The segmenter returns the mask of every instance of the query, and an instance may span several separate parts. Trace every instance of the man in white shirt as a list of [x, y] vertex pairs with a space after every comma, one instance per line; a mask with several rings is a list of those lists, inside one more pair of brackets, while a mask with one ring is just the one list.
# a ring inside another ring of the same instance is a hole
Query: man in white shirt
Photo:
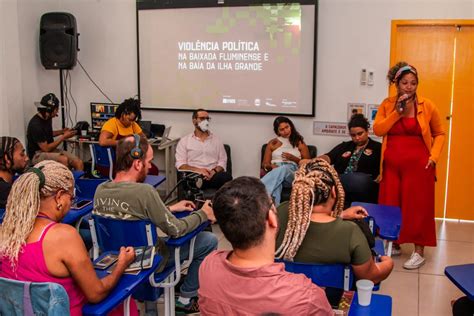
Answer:
[[193, 112], [192, 119], [195, 130], [191, 133], [181, 138], [177, 146], [176, 153], [176, 168], [181, 171], [191, 171], [204, 175], [204, 181], [203, 188], [219, 188], [228, 181], [232, 180], [232, 176], [226, 172], [227, 156], [222, 142], [218, 136], [210, 132], [209, 127], [210, 118], [208, 112], [203, 109], [198, 109]]

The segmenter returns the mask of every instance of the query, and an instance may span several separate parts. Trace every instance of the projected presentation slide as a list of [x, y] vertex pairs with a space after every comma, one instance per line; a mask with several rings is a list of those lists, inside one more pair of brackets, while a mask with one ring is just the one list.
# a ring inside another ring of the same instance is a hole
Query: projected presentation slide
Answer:
[[143, 108], [176, 109], [191, 109], [202, 108], [219, 111], [297, 114], [308, 115], [313, 114], [315, 25], [315, 5], [282, 4], [241, 7], [226, 7], [165, 9], [143, 10], [139, 11], [139, 50], [140, 94]]

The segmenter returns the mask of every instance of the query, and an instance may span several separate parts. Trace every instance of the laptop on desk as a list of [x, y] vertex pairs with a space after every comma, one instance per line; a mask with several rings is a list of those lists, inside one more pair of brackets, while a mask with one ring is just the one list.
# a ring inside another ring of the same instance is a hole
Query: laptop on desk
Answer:
[[139, 124], [142, 129], [142, 130], [146, 137], [150, 138], [152, 136], [151, 125], [152, 127], [152, 122], [150, 121], [140, 121]]
[[158, 146], [164, 143], [169, 140], [169, 135], [171, 128], [171, 126], [167, 126], [169, 127], [166, 127], [161, 137], [157, 137], [151, 138], [148, 140], [150, 144], [156, 145]]

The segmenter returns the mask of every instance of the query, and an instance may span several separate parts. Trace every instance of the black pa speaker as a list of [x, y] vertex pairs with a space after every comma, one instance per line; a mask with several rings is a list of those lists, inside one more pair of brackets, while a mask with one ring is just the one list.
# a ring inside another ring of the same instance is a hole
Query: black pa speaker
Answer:
[[52, 12], [42, 15], [40, 23], [40, 32], [39, 39], [41, 64], [47, 69], [71, 69], [77, 64], [78, 38], [76, 19], [72, 14], [60, 12]]

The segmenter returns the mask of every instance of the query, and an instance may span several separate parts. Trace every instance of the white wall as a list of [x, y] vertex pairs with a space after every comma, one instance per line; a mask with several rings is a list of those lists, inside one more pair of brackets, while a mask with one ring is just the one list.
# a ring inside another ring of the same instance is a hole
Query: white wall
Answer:
[[[343, 139], [330, 136], [312, 136], [312, 121], [340, 121], [346, 121], [346, 106], [348, 102], [380, 103], [387, 94], [385, 75], [389, 65], [391, 19], [474, 19], [474, 0], [440, 0], [436, 1], [422, 0], [320, 0], [318, 34], [316, 101], [316, 118], [294, 118], [295, 123], [307, 142], [318, 146], [319, 153], [326, 152]], [[41, 14], [52, 11], [66, 11], [75, 15], [81, 35], [79, 58], [96, 82], [114, 101], [118, 102], [137, 93], [136, 37], [136, 23], [135, 0], [17, 0], [19, 33], [21, 56], [21, 84], [25, 115], [24, 120], [25, 124], [35, 112], [33, 101], [37, 100], [44, 94], [51, 91], [59, 94], [59, 71], [44, 70], [39, 61], [38, 38], [39, 22]], [[273, 137], [271, 116], [253, 115], [213, 114], [212, 130], [233, 148], [234, 176], [258, 174], [259, 167], [260, 145]], [[89, 120], [89, 102], [94, 101], [106, 101], [85, 76], [78, 65], [72, 72], [73, 94], [79, 106], [78, 120]], [[190, 112], [148, 111], [144, 113], [146, 119], [172, 125], [172, 136], [181, 136], [192, 131]], [[361, 67], [367, 67], [375, 70], [375, 85], [371, 87], [358, 85]]]
[[0, 136], [8, 135], [24, 140], [25, 131], [22, 124], [16, 124], [17, 121], [22, 122], [24, 116], [21, 84], [19, 34], [18, 23], [17, 0], [0, 0]]

